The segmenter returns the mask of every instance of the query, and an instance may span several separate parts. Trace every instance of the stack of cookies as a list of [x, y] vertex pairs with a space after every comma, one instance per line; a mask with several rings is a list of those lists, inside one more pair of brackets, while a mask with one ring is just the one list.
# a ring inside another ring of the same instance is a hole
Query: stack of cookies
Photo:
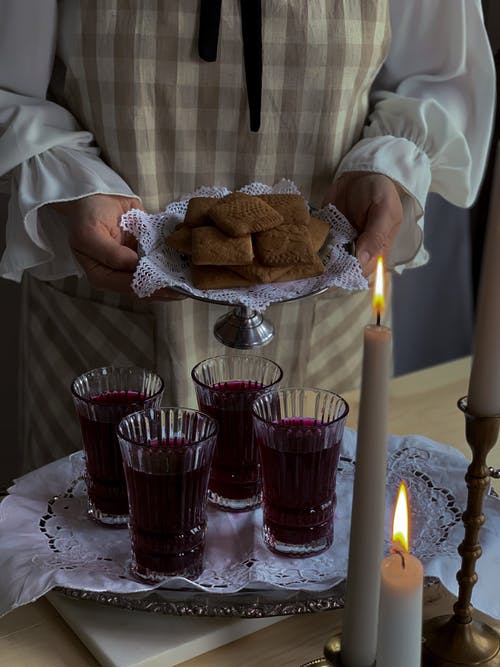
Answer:
[[166, 239], [167, 245], [190, 257], [193, 285], [200, 290], [246, 287], [264, 283], [289, 281], [317, 276], [323, 273], [324, 267], [318, 253], [326, 239], [329, 229], [328, 223], [310, 216], [305, 199], [301, 195], [284, 194], [250, 195], [237, 192], [223, 198], [203, 197], [190, 198], [184, 222]]

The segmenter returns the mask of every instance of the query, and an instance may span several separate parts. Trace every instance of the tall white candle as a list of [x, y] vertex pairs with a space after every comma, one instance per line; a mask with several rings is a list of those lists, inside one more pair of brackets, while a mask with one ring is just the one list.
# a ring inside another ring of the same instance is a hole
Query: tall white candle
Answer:
[[[421, 667], [423, 585], [423, 568], [421, 562], [408, 552], [408, 511], [406, 489], [403, 484], [398, 499], [394, 522], [393, 539], [400, 553], [394, 553], [383, 560], [381, 568], [381, 581], [377, 652], [376, 664], [385, 667]], [[397, 539], [396, 533], [402, 529], [396, 525], [399, 503], [405, 504], [406, 522], [406, 534], [401, 535], [403, 539]], [[406, 499], [402, 502], [402, 494]]]
[[[376, 653], [380, 582], [380, 567], [383, 556], [386, 468], [388, 390], [392, 351], [392, 334], [389, 328], [377, 324], [365, 327], [361, 391], [359, 410], [355, 472], [346, 595], [343, 622], [341, 657], [344, 667], [371, 667], [375, 661]], [[383, 300], [383, 264], [378, 262], [374, 304], [379, 313]]]
[[491, 416], [500, 414], [500, 142], [496, 154], [496, 160], [482, 263], [476, 317], [473, 352], [473, 359], [468, 394], [468, 411], [477, 416]]

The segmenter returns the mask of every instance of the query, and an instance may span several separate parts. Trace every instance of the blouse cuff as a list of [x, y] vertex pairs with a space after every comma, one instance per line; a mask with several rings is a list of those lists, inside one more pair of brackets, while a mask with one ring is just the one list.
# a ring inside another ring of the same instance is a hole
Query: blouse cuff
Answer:
[[120, 177], [97, 156], [95, 149], [89, 148], [84, 151], [66, 147], [56, 147], [34, 156], [14, 169], [11, 178], [11, 195], [6, 233], [6, 249], [0, 262], [0, 277], [20, 281], [25, 270], [41, 280], [54, 280], [73, 275], [83, 276], [83, 271], [74, 257], [69, 244], [67, 232], [67, 220], [54, 209], [45, 206], [52, 203], [69, 201], [95, 194], [108, 194], [139, 198]]
[[376, 137], [364, 138], [357, 143], [342, 160], [334, 178], [339, 178], [344, 172], [365, 171], [383, 174], [399, 184], [402, 188], [403, 222], [393, 247], [389, 261], [389, 267], [401, 272], [406, 268], [414, 268], [425, 264], [429, 257], [423, 245], [423, 216], [425, 205], [431, 182], [431, 167], [429, 157], [410, 140], [403, 138], [386, 135]]

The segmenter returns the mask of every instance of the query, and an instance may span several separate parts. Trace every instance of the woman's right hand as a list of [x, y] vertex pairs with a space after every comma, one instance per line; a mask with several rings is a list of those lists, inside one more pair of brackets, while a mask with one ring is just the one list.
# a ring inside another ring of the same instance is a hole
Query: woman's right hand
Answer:
[[[52, 204], [50, 205], [69, 220], [68, 232], [70, 245], [76, 258], [84, 270], [91, 285], [96, 288], [132, 294], [131, 281], [138, 262], [135, 239], [121, 229], [119, 223], [122, 215], [133, 208], [142, 208], [139, 199], [117, 195], [95, 194], [71, 201]], [[154, 293], [153, 300], [177, 300], [186, 298], [177, 292], [164, 288]]]

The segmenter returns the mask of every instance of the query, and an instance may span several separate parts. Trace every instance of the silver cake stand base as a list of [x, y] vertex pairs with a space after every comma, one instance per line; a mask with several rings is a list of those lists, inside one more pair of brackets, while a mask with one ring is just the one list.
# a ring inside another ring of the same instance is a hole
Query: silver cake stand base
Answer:
[[265, 319], [262, 314], [243, 306], [238, 306], [218, 319], [214, 326], [214, 334], [217, 340], [228, 347], [240, 349], [250, 349], [265, 345], [270, 342], [273, 337], [275, 332], [273, 324]]
[[[251, 349], [266, 345], [271, 341], [275, 333], [274, 325], [265, 318], [263, 314], [244, 305], [195, 296], [180, 289], [176, 290], [199, 301], [228, 306], [232, 309], [217, 319], [213, 329], [215, 338], [225, 346], [240, 349]], [[308, 293], [274, 302], [278, 303], [285, 303], [317, 295], [325, 292], [328, 288], [319, 288]]]

